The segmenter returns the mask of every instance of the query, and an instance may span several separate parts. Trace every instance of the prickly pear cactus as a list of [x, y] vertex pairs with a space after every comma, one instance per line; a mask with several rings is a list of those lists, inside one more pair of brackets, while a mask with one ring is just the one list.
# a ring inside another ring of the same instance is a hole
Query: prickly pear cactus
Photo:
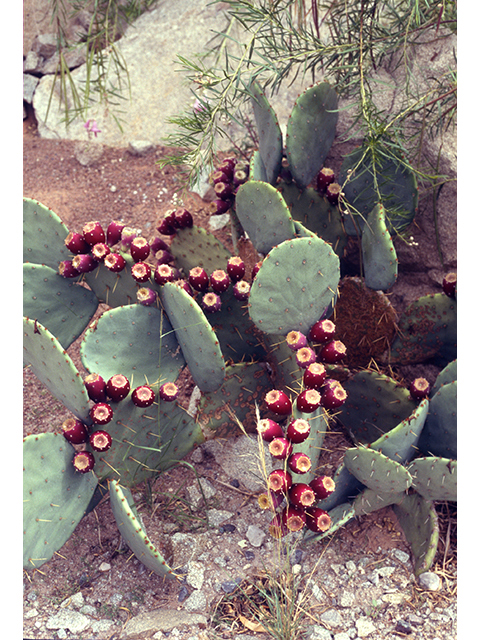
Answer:
[[421, 495], [414, 493], [407, 496], [401, 503], [394, 505], [393, 509], [398, 519], [407, 539], [410, 544], [414, 561], [415, 574], [418, 575], [428, 570], [432, 564], [437, 550], [439, 537], [438, 517], [433, 504], [429, 501], [425, 500]]
[[386, 290], [393, 286], [397, 279], [398, 261], [395, 249], [386, 222], [385, 209], [382, 204], [377, 204], [368, 215], [361, 237], [362, 256], [366, 286], [374, 290]]
[[59, 262], [70, 257], [70, 253], [65, 246], [64, 241], [68, 234], [68, 230], [57, 214], [44, 205], [32, 199], [24, 198], [23, 203], [23, 262], [47, 265], [56, 271]]
[[255, 121], [259, 137], [259, 152], [256, 162], [258, 169], [254, 169], [254, 173], [258, 172], [265, 176], [265, 181], [274, 185], [281, 169], [283, 148], [282, 133], [276, 115], [257, 82], [253, 82], [250, 86], [251, 98]]
[[50, 433], [26, 436], [23, 445], [23, 565], [25, 569], [37, 568], [52, 558], [55, 552], [59, 550], [68, 540], [83, 516], [97, 485], [97, 478], [92, 472], [85, 474], [76, 473], [72, 464], [75, 449], [61, 436]]

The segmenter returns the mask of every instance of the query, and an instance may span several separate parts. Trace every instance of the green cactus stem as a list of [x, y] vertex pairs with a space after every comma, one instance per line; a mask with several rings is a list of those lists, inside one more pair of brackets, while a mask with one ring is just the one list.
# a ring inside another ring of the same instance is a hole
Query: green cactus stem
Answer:
[[418, 444], [420, 450], [426, 455], [429, 455], [457, 459], [457, 380], [443, 385], [440, 388], [430, 400], [430, 407], [428, 416]]
[[[255, 162], [258, 167], [260, 163], [265, 176], [265, 181], [274, 185], [281, 169], [283, 145], [282, 133], [275, 113], [258, 83], [254, 81], [250, 86], [251, 97], [250, 101], [252, 105], [259, 139], [259, 154], [261, 163]], [[249, 171], [252, 173], [252, 166]], [[254, 173], [258, 170], [254, 168]]]
[[369, 214], [361, 237], [362, 256], [366, 287], [371, 289], [384, 291], [393, 286], [397, 279], [398, 261], [394, 245], [387, 227], [385, 209], [382, 204], [377, 204]]
[[23, 565], [25, 569], [36, 569], [52, 558], [55, 552], [59, 550], [67, 541], [84, 515], [97, 485], [97, 479], [93, 473], [81, 474], [75, 472], [72, 463], [75, 450], [62, 436], [50, 433], [27, 436], [23, 442]]
[[[321, 540], [337, 531], [356, 516], [354, 506], [350, 503], [342, 503], [327, 512], [331, 519], [331, 525], [329, 529], [322, 533], [318, 534], [310, 532], [306, 532], [304, 538], [304, 542], [309, 543]], [[320, 508], [325, 509], [322, 505], [322, 503], [319, 503]]]
[[438, 545], [439, 535], [438, 518], [434, 507], [432, 503], [424, 499], [421, 495], [415, 493], [406, 496], [402, 503], [393, 505], [393, 508], [406, 537], [411, 547], [414, 563], [415, 575], [418, 575], [428, 570], [433, 563]]
[[170, 246], [170, 251], [175, 259], [175, 264], [188, 277], [190, 269], [199, 266], [205, 269], [209, 275], [216, 269], [224, 269], [231, 254], [222, 243], [217, 240], [214, 235], [203, 229], [194, 225], [193, 227], [179, 230], [175, 235]]
[[366, 488], [354, 499], [353, 505], [356, 516], [366, 515], [380, 509], [399, 503], [404, 499], [406, 495], [404, 491], [398, 492], [380, 493], [374, 490]]
[[[103, 263], [99, 263], [96, 269], [85, 274], [85, 280], [97, 297], [99, 301], [106, 304], [111, 307], [117, 307], [136, 303], [137, 299], [137, 291], [142, 285], [138, 284], [131, 276], [131, 268], [134, 263], [133, 259], [129, 253], [119, 252], [125, 260], [126, 265], [122, 271], [117, 273], [113, 272], [106, 267]], [[148, 284], [151, 288], [155, 288], [154, 284]]]

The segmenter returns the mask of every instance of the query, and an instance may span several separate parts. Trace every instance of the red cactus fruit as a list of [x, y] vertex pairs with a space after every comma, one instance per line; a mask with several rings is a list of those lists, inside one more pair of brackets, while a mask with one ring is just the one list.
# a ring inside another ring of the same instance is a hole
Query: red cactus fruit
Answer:
[[122, 374], [114, 374], [106, 383], [106, 392], [108, 397], [114, 401], [118, 402], [124, 399], [129, 394], [130, 390], [130, 383], [128, 379]]
[[306, 525], [309, 530], [316, 532], [323, 532], [328, 530], [331, 526], [331, 519], [327, 512], [319, 508], [312, 507], [312, 508], [307, 509], [305, 513], [306, 517]]
[[107, 227], [106, 238], [107, 243], [110, 247], [118, 243], [121, 239], [121, 235], [123, 230], [126, 225], [118, 221], [111, 221]]
[[111, 448], [112, 444], [112, 439], [111, 435], [107, 432], [103, 430], [98, 430], [91, 433], [89, 440], [90, 445], [95, 451], [99, 452], [103, 452], [107, 451]]
[[333, 340], [322, 346], [324, 347], [320, 350], [319, 357], [323, 362], [330, 364], [334, 364], [340, 362], [346, 355], [346, 347], [344, 343], [338, 340]]
[[159, 390], [159, 397], [163, 400], [169, 402], [176, 400], [179, 394], [179, 388], [175, 383], [171, 382], [167, 382], [162, 384]]
[[150, 279], [151, 275], [151, 268], [149, 264], [144, 262], [136, 262], [131, 268], [131, 274], [134, 280], [139, 283], [145, 283]]
[[232, 186], [229, 182], [219, 182], [214, 185], [214, 190], [216, 194], [221, 200], [225, 200], [229, 199], [232, 195], [233, 191]]
[[193, 227], [193, 218], [191, 214], [187, 209], [182, 207], [178, 209], [174, 212], [174, 227], [178, 229], [182, 229], [189, 228]]
[[286, 437], [294, 444], [299, 444], [305, 441], [308, 437], [310, 433], [310, 425], [308, 421], [300, 418], [292, 421], [288, 424], [286, 432]]
[[427, 397], [430, 391], [430, 384], [425, 378], [419, 377], [412, 381], [409, 387], [409, 391], [412, 399], [417, 400], [422, 400]]
[[221, 215], [227, 212], [231, 207], [233, 203], [233, 199], [227, 199], [223, 200], [221, 199], [217, 199], [209, 203], [208, 208], [208, 212], [212, 215]]
[[76, 255], [88, 253], [90, 250], [90, 244], [85, 241], [84, 237], [80, 233], [74, 232], [70, 232], [67, 236], [64, 241], [66, 247], [71, 253]]
[[151, 306], [155, 305], [157, 297], [157, 293], [153, 290], [147, 287], [143, 287], [138, 289], [136, 294], [137, 302], [145, 306]]
[[212, 292], [208, 292], [203, 296], [202, 301], [202, 306], [204, 310], [208, 313], [214, 313], [220, 311], [221, 307], [221, 300], [220, 296], [216, 293]]
[[233, 172], [231, 171], [227, 172], [223, 170], [217, 169], [210, 176], [211, 183], [214, 185], [220, 182], [225, 182], [225, 183], [229, 182], [232, 178], [233, 176]]
[[159, 251], [169, 251], [169, 245], [161, 238], [157, 236], [152, 236], [149, 240], [150, 249], [152, 254], [158, 258], [156, 255]]
[[261, 436], [263, 440], [267, 442], [271, 442], [275, 438], [283, 437], [283, 430], [281, 426], [275, 421], [271, 419], [261, 419], [257, 424], [257, 431]]
[[235, 298], [240, 301], [244, 301], [248, 300], [250, 294], [251, 286], [248, 282], [244, 280], [240, 280], [234, 284], [233, 289], [233, 293]]
[[296, 452], [289, 457], [287, 462], [289, 470], [294, 473], [303, 474], [308, 472], [311, 468], [311, 461], [308, 455], [302, 452]]
[[101, 402], [95, 404], [90, 410], [89, 414], [93, 422], [96, 424], [104, 425], [109, 423], [113, 417], [113, 411], [111, 407], [108, 403]]
[[173, 263], [175, 259], [173, 255], [167, 250], [161, 249], [157, 251], [155, 256], [157, 261], [157, 265], [162, 264], [169, 264]]
[[113, 253], [108, 254], [104, 260], [104, 264], [107, 268], [113, 272], [117, 273], [123, 270], [126, 266], [126, 262], [124, 258], [120, 254], [111, 252]]
[[295, 358], [296, 356], [296, 361], [298, 365], [301, 369], [306, 369], [310, 365], [316, 362], [316, 353], [312, 348], [308, 347], [302, 347], [296, 351]]
[[318, 476], [311, 481], [309, 485], [315, 493], [317, 500], [322, 500], [330, 495], [335, 489], [335, 483], [331, 477], [324, 475]]
[[274, 538], [279, 539], [283, 537], [289, 533], [289, 529], [287, 528], [285, 524], [282, 520], [282, 514], [280, 513], [274, 516], [269, 526], [269, 531], [270, 535]]
[[176, 230], [173, 224], [173, 221], [169, 221], [169, 219], [168, 218], [164, 218], [159, 224], [156, 229], [163, 235], [168, 235], [170, 236], [175, 234]]
[[215, 293], [221, 293], [227, 290], [231, 283], [230, 278], [224, 270], [218, 269], [213, 271], [210, 277], [210, 285]]
[[174, 285], [175, 284], [184, 290], [188, 295], [193, 296], [194, 293], [192, 288], [189, 283], [189, 282], [183, 279], [179, 279], [174, 281]]
[[276, 437], [270, 442], [269, 447], [269, 451], [273, 458], [281, 460], [285, 460], [291, 455], [292, 451], [292, 444], [287, 438], [283, 437]]
[[337, 205], [338, 203], [339, 197], [341, 193], [341, 186], [337, 183], [333, 182], [326, 187], [326, 197], [329, 203], [333, 205]]
[[73, 265], [72, 260], [64, 260], [59, 263], [58, 271], [61, 276], [65, 278], [72, 278], [76, 277], [80, 275]]
[[94, 456], [91, 452], [87, 451], [82, 451], [75, 454], [72, 463], [76, 471], [83, 474], [93, 470], [95, 464], [95, 460]]
[[154, 280], [157, 284], [162, 285], [168, 282], [173, 282], [176, 277], [176, 273], [173, 267], [167, 264], [158, 264], [154, 272]]
[[291, 504], [296, 507], [302, 508], [306, 508], [311, 506], [315, 503], [316, 499], [315, 493], [312, 489], [308, 484], [300, 483], [293, 484], [288, 493], [288, 499]]
[[246, 182], [248, 179], [248, 171], [244, 169], [237, 169], [234, 171], [233, 178], [233, 183], [235, 187], [237, 187], [242, 184]]
[[91, 249], [91, 253], [94, 259], [98, 262], [102, 262], [109, 253], [111, 253], [110, 247], [104, 243], [96, 243]]
[[331, 320], [325, 319], [316, 322], [311, 328], [309, 332], [308, 337], [309, 341], [313, 343], [326, 343], [334, 338], [336, 328], [334, 323]]
[[289, 531], [293, 531], [294, 532], [299, 531], [305, 526], [306, 522], [306, 515], [303, 509], [292, 505], [288, 505], [282, 512], [282, 521]]
[[155, 394], [152, 388], [146, 385], [142, 385], [134, 389], [131, 396], [132, 401], [135, 405], [135, 406], [144, 408], [152, 405], [155, 399]]
[[233, 282], [237, 282], [243, 279], [245, 275], [246, 271], [246, 267], [244, 261], [238, 256], [232, 256], [227, 262], [227, 273]]
[[252, 282], [253, 281], [261, 266], [263, 261], [260, 261], [256, 263], [252, 269], [251, 278]]
[[84, 225], [82, 232], [83, 237], [86, 242], [91, 246], [92, 246], [98, 243], [105, 243], [106, 239], [105, 233], [102, 227], [98, 221], [90, 221]]
[[314, 362], [308, 366], [305, 370], [303, 377], [303, 383], [305, 388], [320, 389], [324, 383], [326, 378], [326, 370], [323, 364], [318, 362]]
[[348, 394], [340, 383], [336, 381], [331, 381], [337, 383], [335, 384], [327, 385], [323, 387], [321, 398], [321, 404], [325, 409], [330, 410], [340, 407], [344, 404], [348, 396]]
[[260, 508], [264, 510], [266, 509], [275, 510], [281, 505], [285, 498], [284, 494], [280, 493], [274, 493], [269, 491], [268, 493], [263, 493], [258, 496], [258, 504]]
[[324, 166], [320, 171], [317, 176], [317, 189], [320, 193], [324, 193], [327, 187], [335, 181], [335, 175], [333, 170]]
[[265, 398], [265, 402], [269, 410], [278, 415], [286, 415], [291, 413], [292, 408], [292, 404], [290, 398], [283, 391], [279, 390], [271, 390], [266, 394]]
[[84, 423], [79, 420], [75, 418], [68, 418], [61, 424], [62, 433], [66, 440], [75, 445], [86, 443], [88, 439], [88, 429]]
[[190, 284], [196, 291], [203, 292], [208, 289], [210, 280], [208, 275], [206, 271], [202, 267], [199, 266], [192, 268], [189, 272], [188, 280]]
[[446, 295], [454, 299], [456, 295], [457, 274], [453, 272], [446, 274], [443, 280], [442, 285], [443, 290]]
[[98, 263], [91, 254], [77, 254], [72, 260], [72, 264], [73, 268], [77, 270], [78, 273], [87, 273], [97, 269]]
[[292, 351], [297, 351], [300, 349], [308, 347], [307, 339], [305, 335], [299, 331], [291, 331], [287, 334], [286, 339], [287, 344]]
[[274, 493], [281, 493], [286, 494], [292, 485], [292, 478], [290, 473], [282, 469], [274, 469], [269, 475], [267, 479], [267, 486], [268, 490]]
[[303, 413], [311, 413], [315, 411], [320, 405], [322, 396], [320, 394], [317, 389], [306, 389], [297, 396], [296, 403], [297, 409]]
[[150, 254], [150, 246], [147, 240], [143, 237], [139, 236], [132, 239], [130, 246], [130, 253], [132, 257], [135, 262], [145, 261]]
[[86, 388], [88, 396], [92, 401], [97, 402], [105, 402], [107, 398], [106, 389], [106, 384], [103, 378], [99, 374], [95, 373], [91, 373], [86, 376], [84, 380], [84, 384]]

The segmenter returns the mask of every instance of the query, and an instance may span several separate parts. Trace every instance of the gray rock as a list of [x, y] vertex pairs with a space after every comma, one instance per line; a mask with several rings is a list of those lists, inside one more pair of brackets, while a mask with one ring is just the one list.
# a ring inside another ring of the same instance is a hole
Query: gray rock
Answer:
[[170, 631], [175, 628], [197, 624], [205, 625], [207, 621], [203, 615], [186, 612], [182, 610], [158, 608], [152, 611], [142, 613], [129, 620], [125, 626], [120, 636], [120, 640], [141, 640], [149, 638], [158, 631]]
[[329, 609], [320, 615], [320, 620], [330, 626], [335, 627], [341, 626], [343, 622], [342, 617], [339, 612], [334, 609]]
[[96, 620], [91, 623], [91, 628], [93, 633], [101, 633], [108, 632], [116, 624], [111, 620], [103, 619], [101, 620]]
[[85, 601], [82, 592], [78, 592], [70, 597], [65, 599], [60, 605], [61, 608], [73, 607], [79, 609], [84, 605]]
[[263, 543], [265, 539], [266, 535], [265, 531], [264, 531], [255, 525], [250, 525], [247, 530], [246, 536], [251, 545], [255, 547], [260, 547]]
[[425, 572], [419, 575], [418, 582], [423, 589], [431, 591], [437, 591], [441, 589], [442, 583], [441, 578], [436, 574], [432, 572]]
[[392, 555], [401, 562], [405, 564], [409, 562], [410, 558], [409, 554], [399, 549], [393, 549], [392, 551]]
[[48, 630], [68, 629], [73, 634], [77, 634], [83, 631], [89, 627], [91, 623], [91, 619], [79, 612], [63, 609], [56, 614], [48, 619], [45, 626]]
[[[216, 442], [214, 446], [210, 449], [214, 456], [216, 461], [230, 478], [238, 478], [242, 484], [248, 491], [256, 492], [265, 489], [265, 480], [261, 466], [261, 460], [257, 438], [243, 435], [235, 439], [230, 439], [222, 443]], [[267, 450], [264, 450], [263, 456], [265, 461], [265, 467], [267, 476], [273, 468], [272, 459]]]
[[308, 640], [332, 640], [332, 634], [325, 628], [319, 625], [313, 625], [307, 632], [307, 636]]
[[23, 69], [24, 73], [29, 73], [38, 72], [41, 68], [43, 64], [44, 60], [39, 54], [33, 51], [29, 51], [24, 61], [23, 65]]
[[205, 594], [199, 590], [195, 590], [185, 602], [185, 608], [188, 612], [201, 611], [205, 611], [207, 603]]
[[202, 493], [196, 483], [187, 487], [187, 492], [189, 500], [194, 508], [196, 508], [203, 502], [203, 495], [207, 500], [212, 497], [216, 494], [216, 490], [214, 486], [205, 478], [201, 478], [200, 482]]
[[100, 143], [92, 141], [85, 141], [81, 142], [77, 142], [74, 147], [74, 155], [78, 162], [83, 166], [90, 166], [96, 163], [103, 155], [103, 145]]
[[29, 104], [32, 103], [35, 90], [40, 80], [34, 76], [31, 75], [24, 72], [23, 77], [23, 100]]
[[131, 154], [137, 156], [144, 156], [155, 149], [155, 145], [149, 141], [145, 140], [134, 140], [129, 142], [128, 149]]
[[208, 509], [206, 512], [208, 518], [209, 524], [214, 526], [218, 526], [227, 520], [233, 517], [233, 513], [226, 510]]
[[355, 625], [357, 629], [357, 635], [361, 638], [366, 637], [375, 631], [376, 631], [376, 628], [370, 617], [360, 617], [355, 621]]
[[188, 563], [188, 571], [186, 579], [187, 583], [191, 586], [196, 589], [201, 589], [204, 583], [205, 567], [202, 563], [196, 561], [192, 561]]
[[340, 596], [339, 602], [340, 606], [344, 608], [348, 608], [353, 606], [355, 602], [355, 594], [350, 591], [343, 591]]
[[41, 56], [45, 59], [49, 58], [55, 54], [57, 49], [57, 37], [55, 33], [43, 33], [38, 35], [33, 42], [32, 49], [37, 55]]

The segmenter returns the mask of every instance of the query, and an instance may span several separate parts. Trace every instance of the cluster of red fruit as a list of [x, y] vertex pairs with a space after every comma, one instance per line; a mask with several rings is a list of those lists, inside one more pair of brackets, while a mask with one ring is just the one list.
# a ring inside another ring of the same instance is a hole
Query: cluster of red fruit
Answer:
[[210, 176], [210, 181], [216, 194], [217, 198], [210, 203], [208, 210], [211, 215], [218, 215], [226, 213], [233, 205], [236, 192], [239, 186], [248, 180], [249, 172], [249, 163], [244, 161], [239, 160], [233, 157], [230, 157], [223, 160], [221, 163]]
[[[89, 414], [94, 426], [95, 430], [90, 433], [89, 428], [85, 423], [76, 418], [68, 418], [61, 426], [63, 435], [72, 445], [82, 445], [88, 443], [94, 451], [104, 453], [112, 447], [112, 437], [107, 431], [97, 428], [106, 425], [112, 421], [114, 412], [110, 402], [119, 402], [127, 397], [131, 389], [129, 381], [123, 374], [116, 374], [106, 381], [98, 373], [93, 373], [86, 376], [84, 380], [85, 387], [89, 397], [94, 403], [90, 410]], [[146, 408], [153, 404], [156, 398], [154, 390], [149, 385], [141, 385], [133, 390], [131, 394], [131, 400], [137, 407]], [[77, 451], [72, 461], [75, 470], [81, 473], [86, 473], [93, 470], [95, 462], [94, 454], [87, 450]], [[168, 382], [161, 385], [158, 395], [160, 399], [169, 402], [177, 398], [179, 389], [175, 383]]]
[[[259, 501], [262, 508], [270, 508], [275, 514], [270, 524], [270, 534], [275, 537], [281, 537], [292, 531], [298, 531], [305, 526], [316, 533], [330, 529], [331, 519], [327, 512], [315, 506], [316, 502], [325, 498], [335, 490], [334, 480], [327, 476], [318, 476], [309, 483], [293, 483], [291, 473], [304, 474], [310, 472], [312, 464], [308, 455], [303, 452], [294, 452], [294, 446], [300, 444], [309, 438], [311, 427], [310, 422], [303, 418], [291, 419], [285, 430], [274, 419], [261, 419], [256, 427], [263, 440], [269, 443], [268, 448], [273, 458], [284, 462], [284, 468], [272, 470], [267, 479], [268, 493], [261, 496]], [[302, 381], [303, 390], [296, 396], [296, 409], [305, 414], [312, 413], [321, 406], [327, 409], [337, 408], [345, 402], [347, 393], [338, 381], [327, 378], [327, 371], [324, 363], [337, 363], [346, 355], [345, 345], [336, 339], [334, 322], [324, 319], [314, 324], [307, 336], [298, 331], [290, 331], [286, 337], [287, 344], [295, 352], [298, 365], [304, 370]], [[291, 415], [293, 405], [289, 396], [283, 390], [273, 389], [266, 394], [265, 403], [268, 409], [280, 417]], [[278, 508], [282, 507], [285, 499], [287, 504], [277, 513]]]

